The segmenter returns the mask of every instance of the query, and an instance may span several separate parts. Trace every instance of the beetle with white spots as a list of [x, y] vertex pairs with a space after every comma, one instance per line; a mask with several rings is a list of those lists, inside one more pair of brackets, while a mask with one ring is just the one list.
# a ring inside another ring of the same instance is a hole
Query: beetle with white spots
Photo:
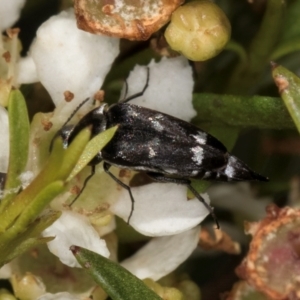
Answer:
[[132, 99], [142, 95], [146, 91], [149, 77], [143, 91], [111, 106], [104, 104], [94, 109], [84, 116], [75, 126], [61, 128], [61, 135], [65, 137], [65, 145], [69, 144], [82, 129], [88, 126], [92, 126], [92, 137], [118, 124], [118, 129], [111, 141], [91, 160], [92, 174], [95, 170], [95, 165], [102, 161], [105, 172], [114, 180], [128, 191], [132, 202], [132, 208], [128, 219], [128, 223], [134, 208], [134, 200], [130, 188], [111, 173], [108, 169], [113, 165], [125, 169], [145, 172], [152, 179], [159, 182], [170, 182], [187, 186], [191, 191], [207, 208], [214, 217], [213, 209], [208, 205], [197, 191], [192, 187], [190, 178], [223, 181], [246, 181], [250, 180], [263, 181], [268, 181], [267, 178], [251, 170], [244, 162], [230, 154], [222, 143], [212, 136], [189, 123], [175, 117], [140, 106], [128, 103]]

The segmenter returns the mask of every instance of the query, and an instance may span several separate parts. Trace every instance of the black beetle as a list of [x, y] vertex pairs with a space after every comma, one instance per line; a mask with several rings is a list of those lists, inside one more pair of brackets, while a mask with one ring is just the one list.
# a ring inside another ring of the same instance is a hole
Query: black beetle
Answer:
[[[191, 191], [207, 208], [214, 218], [218, 227], [218, 223], [213, 212], [213, 208], [208, 205], [201, 196], [191, 185], [190, 178], [223, 181], [247, 181], [251, 180], [262, 181], [269, 181], [267, 178], [253, 171], [242, 161], [229, 153], [224, 145], [214, 137], [189, 123], [169, 115], [137, 105], [129, 104], [128, 101], [143, 95], [148, 85], [149, 77], [149, 69], [148, 72], [147, 81], [142, 91], [110, 106], [105, 103], [89, 112], [74, 126], [66, 125], [73, 116], [86, 101], [79, 106], [63, 126], [59, 133], [63, 138], [66, 147], [82, 129], [88, 126], [92, 126], [92, 137], [105, 130], [119, 124], [118, 129], [111, 141], [98, 153], [90, 163], [92, 167], [92, 174], [85, 179], [84, 188], [95, 171], [95, 165], [103, 161], [104, 170], [119, 184], [129, 192], [132, 204], [132, 208], [128, 219], [129, 223], [134, 209], [134, 200], [130, 187], [114, 176], [108, 169], [113, 165], [125, 169], [143, 171], [154, 180], [160, 182], [170, 182], [187, 186]], [[78, 198], [79, 194], [72, 203]]]

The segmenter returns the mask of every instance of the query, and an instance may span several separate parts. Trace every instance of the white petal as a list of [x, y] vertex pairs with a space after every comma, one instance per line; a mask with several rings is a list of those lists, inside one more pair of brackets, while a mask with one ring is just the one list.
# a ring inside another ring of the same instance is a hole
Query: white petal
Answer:
[[33, 83], [39, 81], [39, 79], [37, 73], [35, 62], [33, 60], [31, 56], [26, 56], [28, 57], [22, 58], [20, 59], [17, 66], [18, 70], [16, 73], [17, 76], [16, 81], [19, 84], [28, 84]]
[[6, 264], [2, 267], [0, 269], [0, 279], [7, 279], [11, 277], [12, 273], [12, 268], [10, 263]]
[[69, 249], [71, 245], [77, 245], [95, 252], [107, 257], [109, 256], [109, 252], [107, 248], [104, 240], [100, 239], [96, 231], [90, 224], [87, 218], [79, 214], [68, 211], [64, 211], [58, 220], [44, 231], [43, 234], [44, 237], [55, 236], [55, 239], [47, 244], [49, 249], [54, 255], [58, 256], [61, 262], [71, 267], [81, 267]]
[[[36, 65], [38, 76], [41, 82], [48, 91], [55, 105], [63, 104], [64, 109], [71, 111], [81, 102], [86, 98], [92, 96], [98, 91], [102, 84], [106, 75], [119, 52], [119, 39], [96, 35], [91, 34], [78, 29], [76, 23], [73, 11], [69, 10], [51, 18], [41, 25], [37, 32], [37, 37], [30, 50], [31, 55]], [[65, 105], [64, 94], [65, 90], [74, 93], [74, 98], [69, 105]]]
[[80, 300], [81, 298], [77, 296], [71, 294], [67, 292], [62, 292], [54, 294], [48, 293], [43, 295], [36, 299], [39, 300]]
[[214, 205], [228, 210], [237, 212], [246, 216], [246, 220], [257, 221], [263, 218], [266, 214], [265, 210], [266, 206], [272, 202], [272, 199], [268, 197], [258, 199], [258, 198], [254, 196], [251, 190], [250, 183], [246, 182], [241, 183], [237, 183], [233, 184], [224, 183], [212, 186], [209, 190], [209, 194], [213, 200]]
[[[160, 62], [152, 61], [149, 65], [150, 76], [149, 81], [149, 85], [143, 96], [129, 102], [162, 112], [179, 118], [184, 120], [189, 121], [197, 114], [192, 105], [192, 95], [194, 82], [192, 75], [192, 70], [188, 63], [188, 60], [182, 56], [174, 58], [162, 58]], [[136, 66], [130, 74], [129, 78], [127, 79], [128, 85], [128, 93], [127, 97], [143, 90], [146, 82], [146, 76], [147, 74], [145, 66]]]
[[22, 7], [24, 6], [25, 0], [1, 0], [0, 3], [0, 27], [1, 31], [11, 27], [19, 18]]
[[[207, 210], [201, 202], [197, 198], [187, 201], [187, 189], [185, 186], [168, 183], [154, 183], [131, 189], [135, 200], [135, 207], [130, 221], [130, 225], [142, 234], [149, 236], [164, 236], [177, 234], [192, 228], [199, 224], [208, 214]], [[127, 190], [123, 189], [116, 203], [112, 204], [110, 210], [117, 215], [127, 221], [131, 208], [131, 202]], [[208, 195], [202, 195], [209, 204]]]
[[0, 157], [0, 172], [5, 173], [7, 173], [9, 157], [9, 135], [8, 118], [8, 114], [6, 110], [6, 109], [1, 106], [0, 107], [0, 134], [1, 138]]
[[198, 244], [199, 238], [200, 227], [196, 227], [180, 234], [167, 237], [154, 238], [149, 242], [135, 254], [121, 263], [122, 266], [141, 279], [150, 278], [156, 281], [174, 270], [189, 257]]

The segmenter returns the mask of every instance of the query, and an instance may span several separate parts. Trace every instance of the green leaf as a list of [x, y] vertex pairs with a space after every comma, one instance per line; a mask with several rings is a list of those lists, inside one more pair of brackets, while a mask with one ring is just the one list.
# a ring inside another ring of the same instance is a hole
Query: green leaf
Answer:
[[290, 1], [287, 6], [287, 8], [285, 12], [283, 24], [281, 34], [280, 40], [280, 44], [283, 42], [285, 42], [295, 38], [300, 38], [300, 21], [299, 17], [300, 7], [300, 1], [295, 0], [297, 1]]
[[[55, 139], [53, 143], [53, 148], [48, 161], [44, 168], [25, 190], [24, 190], [13, 199], [10, 204], [0, 216], [1, 220], [0, 227], [0, 232], [2, 232], [11, 225], [22, 212], [35, 198], [41, 191], [51, 183], [57, 180], [66, 180], [72, 170], [76, 164], [86, 145], [90, 139], [91, 131], [89, 128], [85, 128], [78, 134], [67, 149], [64, 149], [62, 145], [62, 140], [60, 137]], [[47, 203], [43, 206], [45, 207]]]
[[272, 54], [270, 59], [273, 61], [275, 61], [284, 56], [291, 53], [296, 51], [300, 51], [300, 35], [299, 37], [293, 38], [280, 44], [274, 51]]
[[19, 244], [9, 252], [8, 253], [4, 260], [2, 260], [3, 256], [1, 254], [0, 266], [2, 266], [32, 248], [35, 247], [39, 246], [40, 244], [44, 244], [53, 240], [56, 237], [44, 237], [46, 238], [41, 237], [39, 238], [28, 238], [24, 239], [23, 243]]
[[291, 1], [287, 3], [287, 8], [284, 17], [283, 25], [281, 31], [281, 35], [280, 40], [276, 48], [272, 54], [271, 60], [277, 60], [283, 56], [291, 53], [300, 50], [300, 20], [299, 16], [300, 8], [300, 1]]
[[0, 266], [1, 266], [36, 245], [47, 242], [53, 239], [54, 237], [40, 238], [41, 233], [48, 227], [56, 221], [60, 216], [62, 212], [55, 211], [51, 211], [37, 219], [26, 228], [24, 228], [21, 232], [19, 226], [18, 228], [12, 227], [4, 233], [0, 235]]
[[24, 171], [27, 161], [28, 156], [29, 140], [29, 122], [27, 109], [25, 100], [22, 94], [19, 90], [11, 90], [9, 97], [8, 111], [9, 121], [10, 151], [9, 156], [9, 163], [7, 176], [5, 184], [5, 190], [9, 190], [11, 192], [1, 201], [1, 211], [3, 211], [6, 206], [15, 194], [19, 191], [21, 183], [19, 179], [20, 174]]
[[118, 264], [96, 253], [77, 246], [71, 246], [71, 250], [80, 264], [105, 291], [113, 300], [162, 300], [159, 296], [150, 289], [139, 279]]
[[209, 122], [215, 124], [225, 124], [229, 127], [236, 127], [240, 129], [246, 127], [251, 127], [269, 129], [287, 129], [294, 128], [294, 125], [290, 116], [285, 106], [280, 98], [260, 96], [241, 96], [229, 95], [207, 94], [194, 94], [193, 99], [193, 105], [197, 112], [197, 117], [193, 119], [193, 123], [198, 124]]
[[245, 49], [242, 45], [237, 42], [233, 40], [230, 40], [226, 45], [224, 49], [225, 50], [233, 51], [234, 52], [238, 55], [241, 62], [246, 62], [247, 60], [247, 53]]
[[[280, 95], [286, 106], [299, 132], [300, 132], [300, 78], [285, 68], [281, 66], [273, 64], [272, 76], [279, 90]], [[277, 121], [277, 115], [276, 118]]]
[[22, 212], [18, 219], [16, 221], [13, 226], [17, 229], [18, 227], [21, 231], [22, 228], [27, 228], [30, 223], [33, 222], [49, 203], [58, 195], [63, 191], [65, 186], [63, 181], [57, 181], [53, 182], [47, 186], [34, 198], [32, 202], [31, 201]]
[[104, 148], [107, 143], [111, 140], [119, 126], [115, 126], [97, 135], [89, 141], [79, 159], [76, 165], [67, 179], [67, 183], [69, 181], [77, 175], [99, 152], [100, 150]]
[[28, 237], [38, 237], [45, 229], [51, 225], [61, 216], [62, 212], [61, 211], [57, 211], [49, 210], [45, 213], [43, 213], [43, 215], [37, 219], [32, 223], [30, 225], [27, 229], [25, 233]]
[[61, 179], [66, 180], [78, 161], [82, 154], [87, 144], [90, 140], [91, 134], [91, 129], [88, 127], [80, 131], [66, 150], [65, 153], [62, 165], [59, 170], [58, 175], [57, 173], [56, 179]]
[[0, 232], [4, 232], [8, 228], [11, 226], [16, 219], [22, 212], [35, 198], [45, 187], [55, 180], [55, 178], [62, 164], [65, 150], [63, 148], [61, 139], [54, 140], [53, 150], [46, 165], [45, 165], [43, 169], [37, 176], [30, 184], [30, 185], [19, 194], [15, 198], [11, 200], [10, 205], [7, 206], [5, 210], [1, 212], [0, 216], [1, 220], [0, 225]]
[[285, 3], [281, 0], [268, 0], [267, 3], [265, 14], [259, 29], [252, 41], [247, 55], [248, 59], [247, 61], [242, 61], [237, 65], [232, 74], [225, 93], [236, 94], [241, 94], [248, 95], [254, 85], [258, 82], [268, 63], [275, 46], [278, 40], [281, 30], [284, 12]]

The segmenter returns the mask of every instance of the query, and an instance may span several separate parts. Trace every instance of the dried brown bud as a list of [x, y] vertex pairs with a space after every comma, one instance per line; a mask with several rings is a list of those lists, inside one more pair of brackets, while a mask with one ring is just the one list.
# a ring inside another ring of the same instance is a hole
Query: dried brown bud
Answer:
[[280, 210], [276, 205], [270, 205], [267, 209], [267, 216], [261, 221], [257, 223], [247, 223], [247, 231], [253, 236], [248, 254], [237, 270], [238, 275], [244, 279], [250, 284], [263, 293], [272, 299], [300, 299], [300, 214], [300, 210], [287, 207]]
[[134, 0], [75, 0], [75, 12], [77, 20], [77, 24], [80, 29], [97, 34], [103, 34], [114, 37], [125, 38], [131, 40], [147, 40], [152, 34], [158, 30], [169, 21], [171, 14], [182, 2], [182, 0], [142, 0], [138, 1]]

